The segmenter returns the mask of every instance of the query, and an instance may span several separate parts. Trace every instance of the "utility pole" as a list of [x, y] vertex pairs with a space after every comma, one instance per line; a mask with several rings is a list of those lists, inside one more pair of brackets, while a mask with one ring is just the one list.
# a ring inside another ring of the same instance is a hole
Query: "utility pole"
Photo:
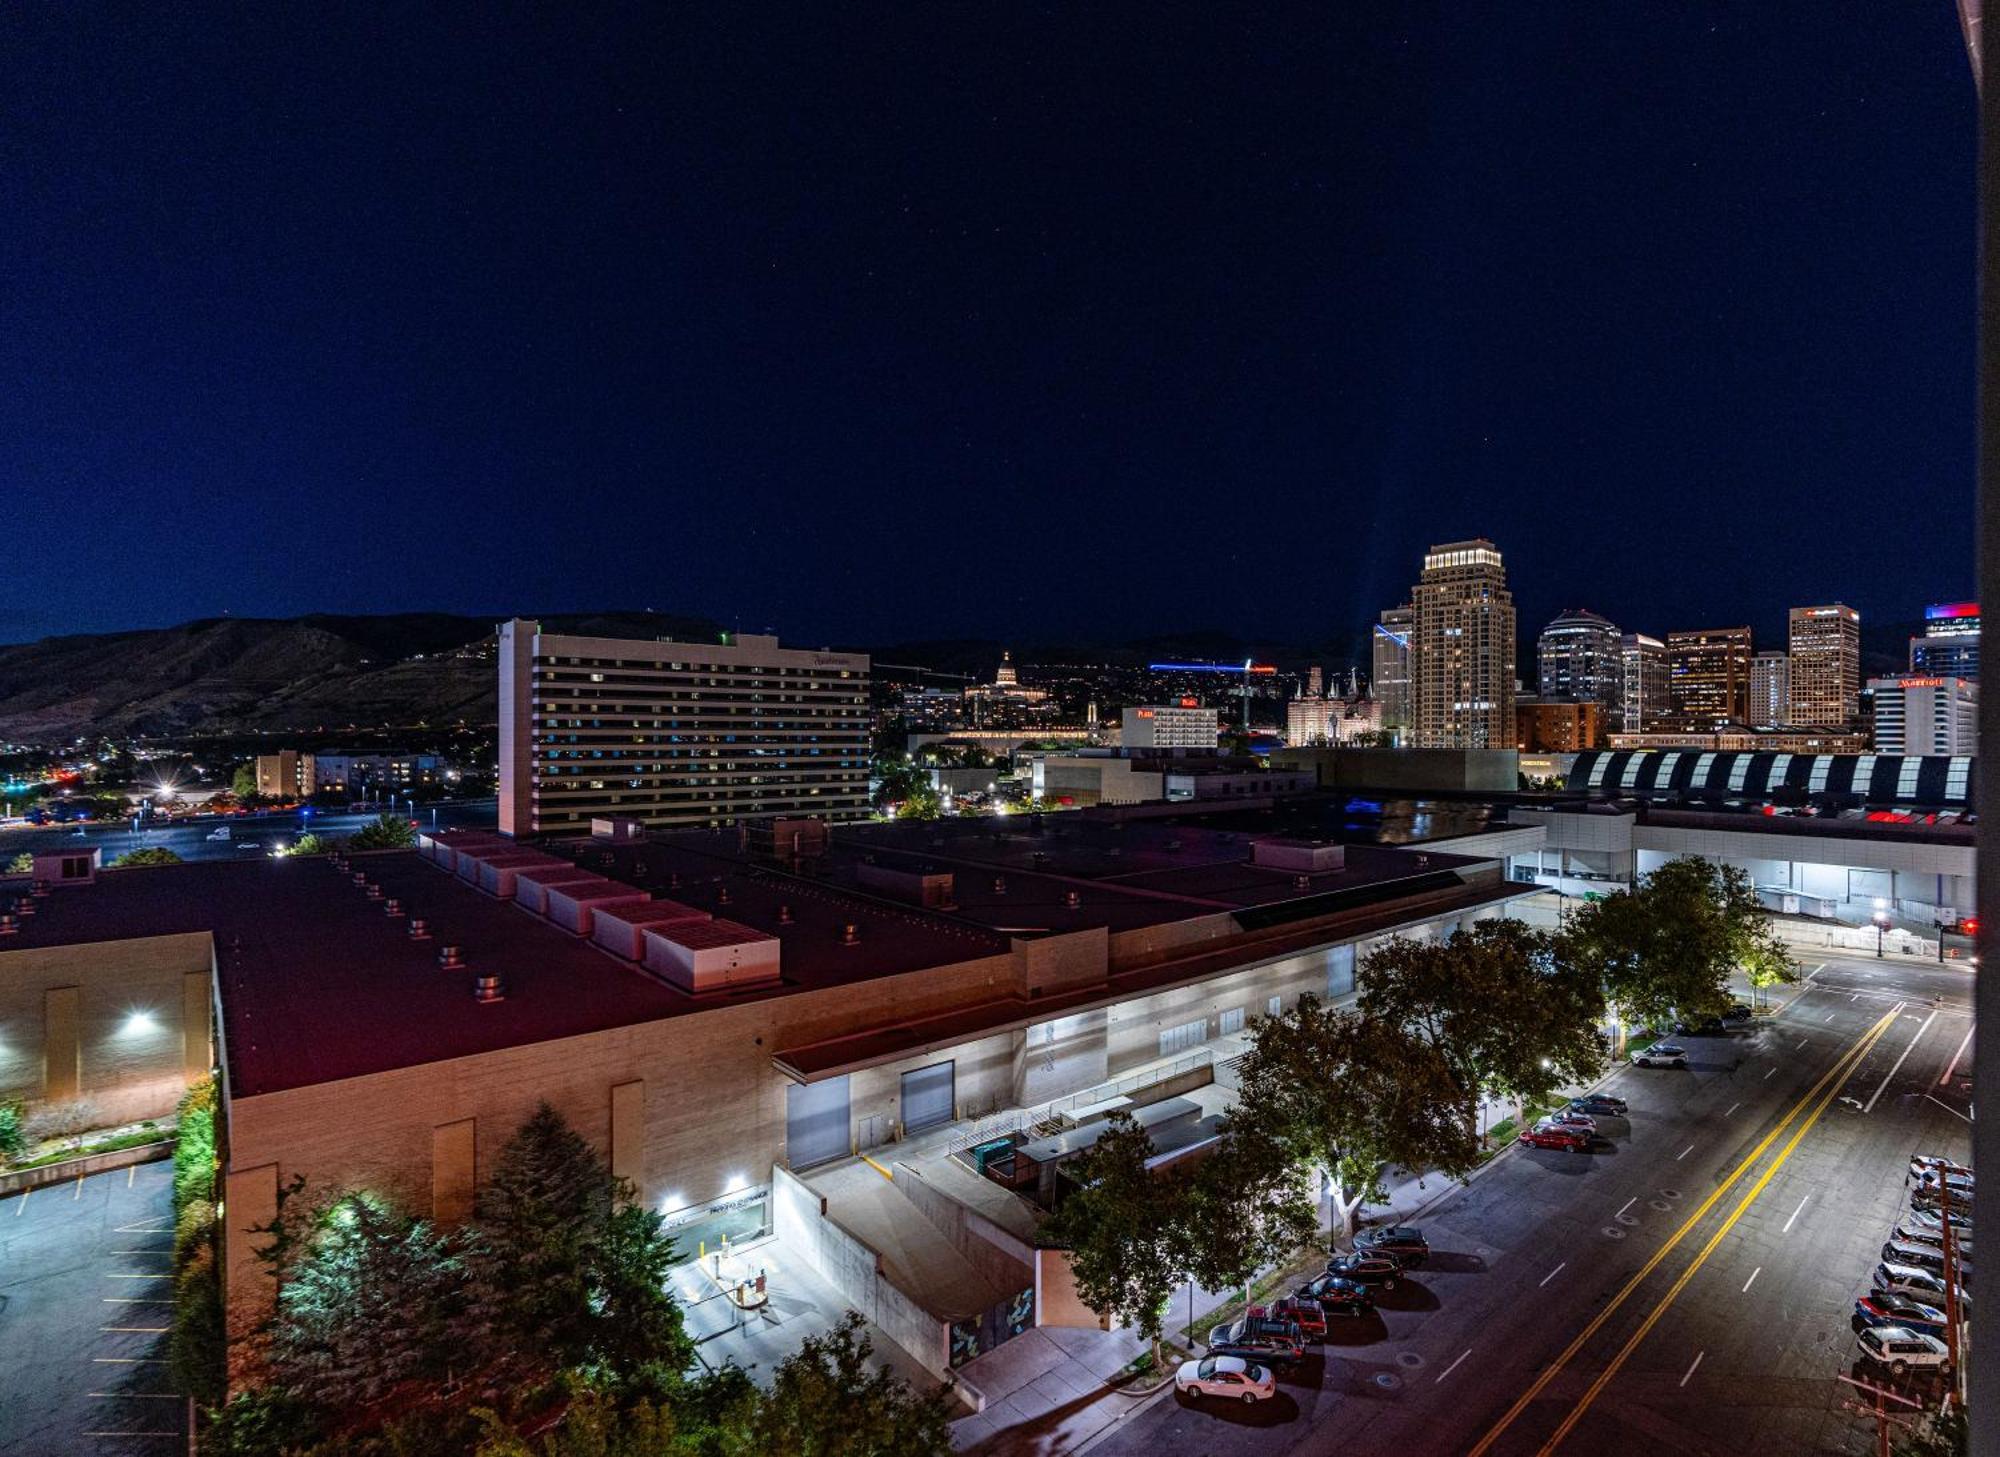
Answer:
[[1939, 1169], [1941, 1226], [1943, 1237], [1948, 1357], [1950, 1362], [1952, 1388], [1955, 1398], [1962, 1403], [1964, 1399], [1960, 1356], [1959, 1333], [1958, 1267], [1952, 1218], [1952, 1205], [1949, 1180], [1944, 1169]]
[[1890, 1413], [1886, 1401], [1895, 1401], [1920, 1411], [1921, 1404], [1875, 1384], [1838, 1374], [1837, 1379], [1871, 1393], [1875, 1399], [1873, 1407], [1850, 1401], [1843, 1401], [1842, 1406], [1875, 1416], [1877, 1425], [1877, 1457], [1890, 1457], [1891, 1422], [1913, 1420], [1900, 1413]]

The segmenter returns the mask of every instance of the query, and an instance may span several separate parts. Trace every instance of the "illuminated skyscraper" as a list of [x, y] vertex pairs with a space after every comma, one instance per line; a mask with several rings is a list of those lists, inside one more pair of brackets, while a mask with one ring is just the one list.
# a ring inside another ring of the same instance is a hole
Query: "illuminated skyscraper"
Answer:
[[1762, 726], [1790, 723], [1790, 660], [1787, 654], [1780, 652], [1763, 652], [1753, 655], [1750, 671], [1750, 723]]
[[1406, 604], [1383, 612], [1373, 632], [1373, 663], [1370, 695], [1381, 703], [1381, 728], [1405, 736], [1411, 722], [1411, 645], [1415, 619], [1414, 608]]
[[1746, 722], [1749, 715], [1749, 666], [1752, 653], [1752, 630], [1746, 626], [1669, 633], [1666, 640], [1670, 705], [1667, 726], [1685, 732], [1703, 733]]
[[1912, 674], [1954, 677], [1976, 682], [1979, 676], [1980, 616], [1978, 603], [1962, 602], [1926, 606], [1925, 636], [1909, 639], [1909, 667]]
[[1635, 733], [1649, 731], [1661, 725], [1668, 718], [1670, 703], [1670, 679], [1664, 643], [1645, 634], [1629, 633], [1620, 638], [1621, 672], [1620, 710], [1613, 721], [1619, 731]]
[[1435, 546], [1426, 554], [1422, 575], [1411, 596], [1416, 621], [1410, 641], [1411, 741], [1417, 747], [1514, 748], [1515, 612], [1500, 551], [1487, 539], [1474, 539]]
[[1859, 612], [1837, 602], [1829, 605], [1790, 609], [1790, 724], [1811, 726], [1842, 726], [1856, 721], [1859, 709]]
[[1562, 614], [1546, 626], [1538, 640], [1539, 694], [1544, 699], [1594, 702], [1600, 705], [1602, 723], [1613, 722], [1621, 707], [1622, 649], [1620, 632], [1608, 619], [1586, 609]]

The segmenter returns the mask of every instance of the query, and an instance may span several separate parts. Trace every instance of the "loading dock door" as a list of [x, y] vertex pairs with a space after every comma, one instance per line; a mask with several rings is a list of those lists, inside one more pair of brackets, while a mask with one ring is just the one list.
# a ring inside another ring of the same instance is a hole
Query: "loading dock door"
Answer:
[[851, 1154], [848, 1076], [844, 1075], [813, 1084], [793, 1085], [787, 1088], [787, 1158], [790, 1169], [803, 1169]]
[[955, 1065], [951, 1060], [901, 1074], [901, 1113], [906, 1134], [951, 1121], [954, 1115]]

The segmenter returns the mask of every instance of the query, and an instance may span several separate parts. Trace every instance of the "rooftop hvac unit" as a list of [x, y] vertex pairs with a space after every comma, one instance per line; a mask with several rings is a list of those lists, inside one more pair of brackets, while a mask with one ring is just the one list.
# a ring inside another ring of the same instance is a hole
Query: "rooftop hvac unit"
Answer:
[[505, 999], [505, 985], [501, 976], [496, 973], [484, 973], [475, 978], [473, 992], [475, 1000], [483, 1004], [498, 1002]]

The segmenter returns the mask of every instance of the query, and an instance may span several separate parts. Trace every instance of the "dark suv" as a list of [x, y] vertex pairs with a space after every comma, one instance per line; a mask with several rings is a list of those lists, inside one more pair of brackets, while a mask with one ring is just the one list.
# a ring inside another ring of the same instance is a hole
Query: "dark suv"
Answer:
[[1420, 1268], [1427, 1259], [1430, 1248], [1421, 1228], [1411, 1226], [1393, 1225], [1365, 1231], [1356, 1236], [1354, 1243], [1357, 1251], [1392, 1256], [1405, 1268]]
[[1295, 1291], [1295, 1299], [1316, 1302], [1327, 1315], [1338, 1314], [1353, 1317], [1367, 1316], [1375, 1309], [1372, 1295], [1365, 1286], [1343, 1277], [1328, 1274], [1318, 1276]]
[[1290, 1364], [1303, 1357], [1305, 1345], [1303, 1332], [1296, 1321], [1263, 1318], [1245, 1318], [1235, 1322], [1218, 1325], [1211, 1330], [1208, 1340], [1209, 1354], [1235, 1356], [1278, 1365]]

